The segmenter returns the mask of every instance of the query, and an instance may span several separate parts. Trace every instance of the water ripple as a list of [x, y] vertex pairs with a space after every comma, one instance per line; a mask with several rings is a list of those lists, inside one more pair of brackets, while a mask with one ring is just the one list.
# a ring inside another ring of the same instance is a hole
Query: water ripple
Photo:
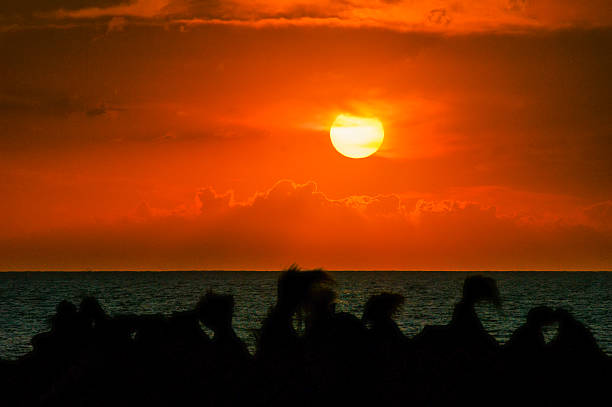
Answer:
[[[30, 337], [48, 328], [48, 320], [60, 300], [67, 299], [77, 303], [85, 295], [94, 295], [110, 314], [135, 313], [164, 314], [192, 308], [207, 289], [234, 294], [236, 302], [235, 326], [238, 334], [253, 348], [254, 344], [253, 330], [259, 327], [275, 297], [277, 272], [188, 272], [142, 273], [125, 272], [105, 273], [0, 273], [0, 357], [13, 358], [30, 351]], [[612, 312], [612, 273], [506, 272], [489, 274], [497, 280], [504, 302], [501, 310], [485, 305], [479, 306], [477, 310], [486, 328], [501, 342], [505, 342], [511, 334], [524, 320], [529, 309], [539, 305], [567, 308], [591, 328], [600, 345], [608, 354], [612, 354]], [[447, 323], [451, 317], [453, 305], [459, 299], [463, 280], [468, 273], [447, 272], [333, 272], [337, 280], [339, 297], [338, 309], [360, 315], [369, 295], [383, 291], [399, 292], [406, 297], [406, 302], [397, 318], [400, 327], [409, 336], [416, 334], [426, 325]]]

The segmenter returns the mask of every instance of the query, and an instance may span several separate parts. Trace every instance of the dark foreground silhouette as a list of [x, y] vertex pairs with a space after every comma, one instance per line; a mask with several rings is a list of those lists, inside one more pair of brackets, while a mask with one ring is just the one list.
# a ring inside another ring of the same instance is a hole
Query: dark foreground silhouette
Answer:
[[[500, 298], [495, 280], [481, 276], [468, 277], [464, 283], [462, 299], [456, 304], [451, 321], [445, 326], [429, 326], [413, 338], [406, 338], [392, 317], [405, 300], [400, 294], [380, 293], [367, 300], [362, 318], [335, 310], [335, 284], [330, 275], [321, 270], [302, 271], [293, 267], [280, 275], [276, 302], [257, 333], [257, 350], [253, 356], [231, 327], [235, 301], [231, 295], [206, 293], [192, 311], [176, 313], [169, 317], [157, 315], [134, 315], [108, 316], [94, 297], [83, 298], [78, 308], [67, 300], [59, 303], [49, 331], [32, 337], [33, 351], [15, 362], [0, 361], [0, 406], [351, 406], [466, 405], [610, 405], [609, 387], [612, 382], [612, 364], [609, 357], [600, 350], [589, 329], [564, 310], [539, 307], [533, 309], [505, 346], [500, 346], [483, 327], [474, 309], [475, 304], [485, 300], [499, 306]], [[544, 324], [559, 324], [556, 337], [547, 343], [542, 332]], [[200, 323], [214, 333], [210, 336], [203, 331]]]

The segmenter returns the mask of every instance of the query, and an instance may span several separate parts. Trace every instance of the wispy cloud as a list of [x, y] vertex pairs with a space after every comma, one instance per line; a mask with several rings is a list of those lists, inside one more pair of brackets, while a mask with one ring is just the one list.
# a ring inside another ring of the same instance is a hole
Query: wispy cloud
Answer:
[[456, 33], [492, 31], [515, 32], [537, 29], [553, 30], [574, 27], [599, 27], [612, 25], [612, 12], [606, 0], [596, 0], [587, 2], [542, 0], [538, 1], [511, 0], [457, 1], [444, 0], [436, 1], [417, 0], [413, 1], [358, 0], [349, 2], [329, 0], [318, 0], [305, 3], [299, 0], [275, 1], [217, 0], [136, 0], [120, 2], [91, 2], [80, 9], [69, 3], [54, 2], [56, 9], [33, 7], [34, 13], [47, 19], [65, 20], [76, 19], [81, 20], [120, 17], [129, 17], [157, 24], [174, 24], [182, 26], [207, 25], [230, 25], [260, 27], [267, 26], [328, 26], [351, 27], [376, 27], [401, 31], [414, 31]]

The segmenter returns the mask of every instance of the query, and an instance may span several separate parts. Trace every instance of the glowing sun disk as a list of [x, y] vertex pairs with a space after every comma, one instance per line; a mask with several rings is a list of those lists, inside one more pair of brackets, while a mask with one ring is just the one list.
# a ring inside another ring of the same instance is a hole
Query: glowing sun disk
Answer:
[[381, 122], [376, 118], [366, 118], [354, 116], [346, 114], [340, 114], [335, 120], [330, 129], [330, 137], [333, 145], [336, 150], [343, 155], [352, 158], [362, 158], [370, 156], [380, 148], [384, 138], [384, 130]]

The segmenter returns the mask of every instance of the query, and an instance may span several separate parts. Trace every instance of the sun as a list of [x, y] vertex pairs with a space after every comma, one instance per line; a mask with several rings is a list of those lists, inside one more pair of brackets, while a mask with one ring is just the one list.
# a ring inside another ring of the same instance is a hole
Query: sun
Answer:
[[354, 116], [347, 114], [339, 114], [330, 128], [330, 138], [335, 149], [344, 156], [357, 159], [367, 157], [375, 153], [380, 147], [384, 138], [384, 131], [383, 126], [380, 120], [376, 118], [367, 118]]

